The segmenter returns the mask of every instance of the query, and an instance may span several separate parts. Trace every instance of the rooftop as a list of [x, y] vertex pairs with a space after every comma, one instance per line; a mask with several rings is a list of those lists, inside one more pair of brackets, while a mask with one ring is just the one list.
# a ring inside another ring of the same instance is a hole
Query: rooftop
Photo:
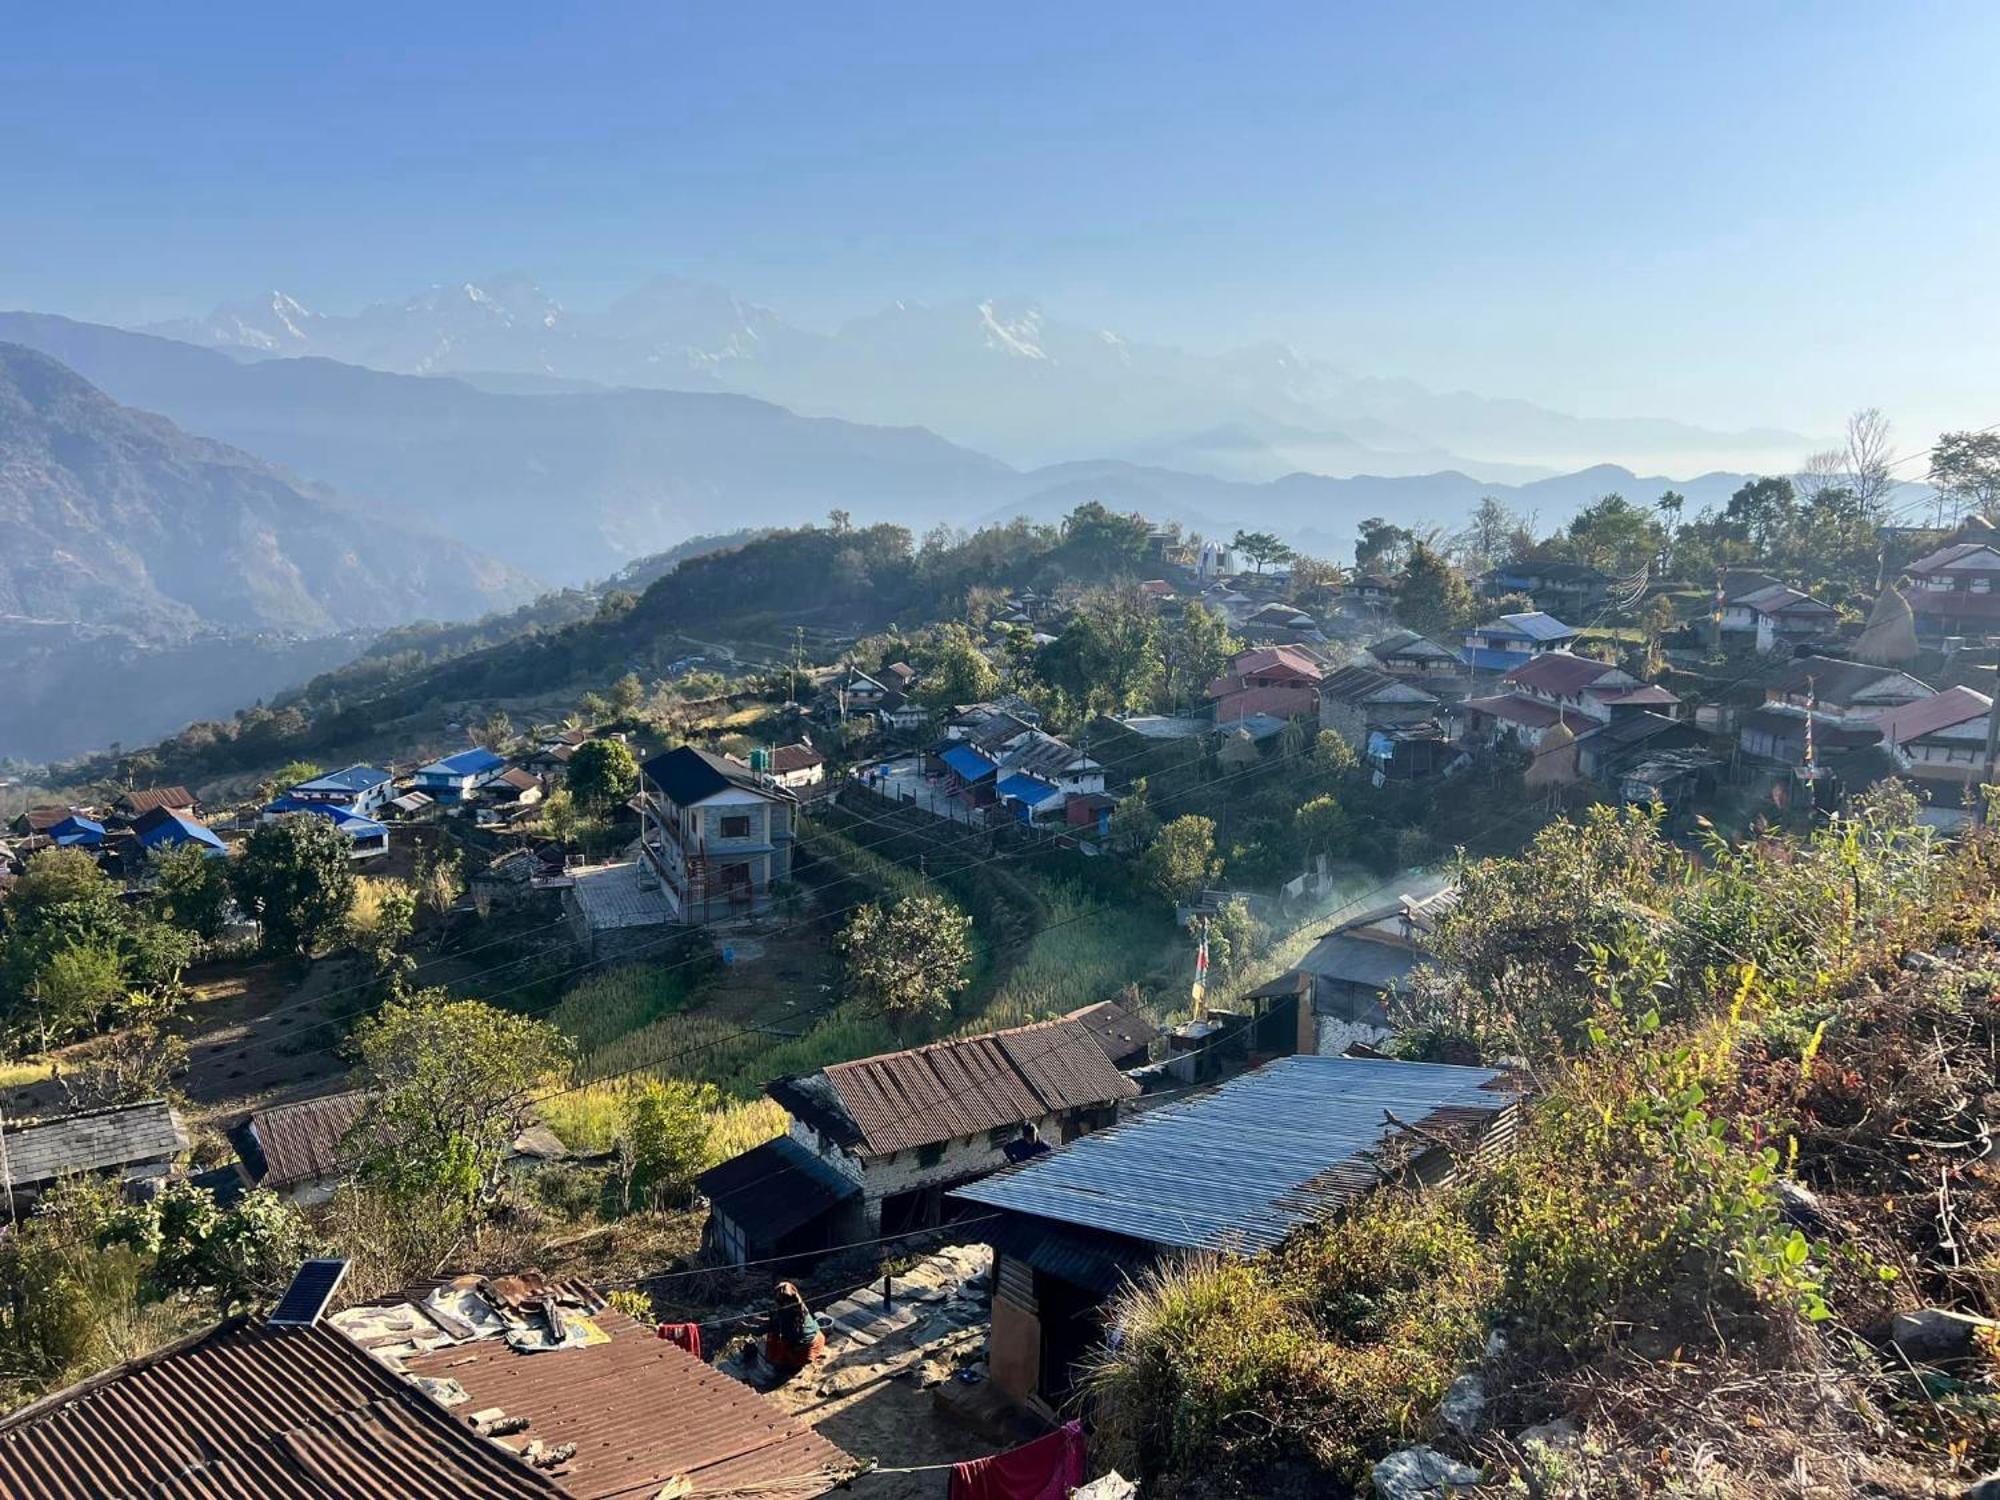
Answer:
[[1495, 1070], [1371, 1059], [1294, 1055], [1277, 1060], [1184, 1102], [1162, 1106], [1070, 1142], [1058, 1150], [953, 1192], [953, 1198], [1156, 1246], [1250, 1254], [1275, 1247], [1297, 1228], [1329, 1216], [1380, 1182], [1383, 1147], [1416, 1131], [1489, 1126], [1517, 1097]]
[[1137, 1096], [1138, 1088], [1112, 1065], [1088, 1027], [1059, 1019], [829, 1066], [814, 1076], [781, 1078], [767, 1085], [767, 1092], [791, 1113], [829, 1134], [839, 1144], [882, 1155], [1038, 1119], [1050, 1114]]
[[355, 793], [368, 790], [391, 780], [389, 772], [374, 767], [357, 764], [298, 784], [290, 789], [295, 792], [327, 794], [342, 793]]
[[1834, 704], [1848, 703], [1863, 694], [1879, 698], [1885, 693], [1907, 697], [1928, 696], [1930, 688], [1894, 668], [1817, 655], [1795, 656], [1768, 684], [1769, 690], [1786, 696], [1803, 695], [1811, 690], [1819, 701]]
[[573, 880], [573, 894], [588, 925], [593, 932], [659, 925], [673, 920], [673, 911], [665, 894], [644, 875], [637, 860], [576, 867], [570, 873]]
[[1067, 1013], [1063, 1019], [1083, 1026], [1103, 1048], [1108, 1058], [1116, 1060], [1149, 1045], [1161, 1034], [1159, 1028], [1146, 1018], [1113, 1001], [1100, 1001]]
[[1983, 720], [1991, 709], [1992, 699], [1970, 687], [1959, 685], [1944, 690], [1931, 697], [1889, 710], [1878, 719], [1886, 743], [1901, 744], [1975, 720]]
[[497, 769], [505, 764], [504, 758], [488, 748], [475, 746], [430, 763], [420, 768], [418, 775], [440, 775], [450, 777], [460, 777], [478, 775]]
[[1625, 675], [1615, 664], [1575, 655], [1567, 650], [1555, 650], [1540, 654], [1507, 672], [1502, 679], [1503, 683], [1527, 688], [1561, 697], [1573, 696], [1607, 674], [1618, 673], [1622, 679]]
[[195, 799], [185, 787], [177, 785], [128, 791], [119, 797], [116, 806], [129, 816], [136, 817], [158, 808], [177, 809], [192, 809], [195, 805]]
[[166, 1159], [189, 1149], [189, 1139], [174, 1111], [164, 1099], [83, 1112], [35, 1124], [6, 1128], [4, 1134], [6, 1169], [0, 1175], [16, 1187], [51, 1181], [66, 1174], [100, 1171]]
[[1546, 612], [1529, 611], [1505, 614], [1474, 628], [1473, 633], [1488, 636], [1498, 635], [1520, 637], [1535, 641], [1556, 641], [1574, 638], [1578, 632]]
[[773, 800], [790, 800], [790, 793], [769, 783], [758, 774], [725, 757], [682, 744], [647, 760], [642, 767], [644, 776], [678, 807], [689, 807], [730, 789], [750, 791]]

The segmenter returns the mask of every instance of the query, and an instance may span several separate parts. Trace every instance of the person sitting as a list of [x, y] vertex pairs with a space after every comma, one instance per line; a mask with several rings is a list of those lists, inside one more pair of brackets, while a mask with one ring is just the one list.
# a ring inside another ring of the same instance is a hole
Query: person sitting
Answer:
[[825, 1353], [827, 1339], [818, 1319], [810, 1310], [794, 1283], [782, 1282], [776, 1288], [766, 1328], [764, 1347], [764, 1359], [774, 1369], [788, 1373], [799, 1371]]
[[1003, 1154], [1009, 1163], [1016, 1164], [1030, 1160], [1049, 1151], [1050, 1147], [1043, 1141], [1035, 1124], [1030, 1122], [1023, 1125], [1018, 1137], [1002, 1146]]

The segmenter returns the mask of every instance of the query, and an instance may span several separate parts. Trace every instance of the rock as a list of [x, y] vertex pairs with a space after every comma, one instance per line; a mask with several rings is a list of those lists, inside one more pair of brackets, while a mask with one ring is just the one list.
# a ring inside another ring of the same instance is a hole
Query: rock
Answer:
[[1901, 960], [1901, 967], [1906, 970], [1921, 972], [1934, 970], [1942, 967], [1942, 961], [1932, 954], [1919, 950], [1911, 950], [1905, 954]]
[[1527, 1427], [1516, 1435], [1515, 1443], [1525, 1449], [1530, 1443], [1539, 1443], [1553, 1450], [1566, 1451], [1577, 1447], [1581, 1441], [1581, 1430], [1573, 1419], [1567, 1416], [1561, 1416], [1552, 1421]]
[[1487, 1399], [1483, 1380], [1477, 1374], [1469, 1372], [1456, 1377], [1439, 1406], [1439, 1418], [1446, 1428], [1460, 1438], [1469, 1438], [1482, 1422]]
[[1822, 1230], [1830, 1223], [1825, 1208], [1818, 1195], [1803, 1185], [1789, 1179], [1780, 1179], [1775, 1186], [1775, 1195], [1780, 1216], [1788, 1223], [1803, 1230]]
[[1483, 1356], [1486, 1361], [1496, 1361], [1507, 1352], [1509, 1345], [1507, 1335], [1501, 1330], [1496, 1328], [1489, 1331], [1484, 1342]]
[[1371, 1475], [1377, 1500], [1442, 1500], [1458, 1491], [1471, 1489], [1482, 1481], [1481, 1471], [1459, 1463], [1431, 1447], [1419, 1446], [1392, 1453], [1375, 1465]]
[[1963, 1492], [1962, 1500], [2000, 1500], [2000, 1474], [1994, 1474], [1976, 1481]]
[[1896, 1314], [1891, 1325], [1891, 1339], [1906, 1356], [1917, 1361], [1948, 1359], [1969, 1354], [1975, 1334], [1997, 1326], [1989, 1319], [1939, 1308], [1926, 1308], [1914, 1312]]

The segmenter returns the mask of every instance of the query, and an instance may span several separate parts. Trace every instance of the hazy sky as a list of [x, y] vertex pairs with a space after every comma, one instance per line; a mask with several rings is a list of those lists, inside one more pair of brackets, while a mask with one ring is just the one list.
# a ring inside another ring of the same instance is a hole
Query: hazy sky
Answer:
[[522, 269], [567, 301], [596, 302], [661, 269], [704, 276], [821, 325], [896, 298], [1028, 296], [1063, 317], [1202, 348], [1278, 338], [1357, 370], [1534, 399], [1576, 411], [1829, 431], [1852, 405], [1881, 404], [1913, 446], [1940, 426], [2000, 423], [2000, 313], [1994, 293], [2000, 166], [2000, 7], [1984, 4], [1466, 4], [841, 4], [162, 4], [12, 5], [0, 44], [0, 302], [122, 322], [178, 314], [275, 286], [336, 312], [444, 281]]

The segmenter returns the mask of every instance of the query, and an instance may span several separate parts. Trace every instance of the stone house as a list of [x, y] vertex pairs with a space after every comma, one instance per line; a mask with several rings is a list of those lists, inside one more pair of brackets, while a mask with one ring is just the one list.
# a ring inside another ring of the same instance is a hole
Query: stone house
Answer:
[[791, 879], [798, 796], [769, 776], [726, 758], [684, 745], [649, 759], [642, 766], [639, 798], [643, 862], [656, 874], [679, 920], [697, 925], [767, 911], [775, 887]]

